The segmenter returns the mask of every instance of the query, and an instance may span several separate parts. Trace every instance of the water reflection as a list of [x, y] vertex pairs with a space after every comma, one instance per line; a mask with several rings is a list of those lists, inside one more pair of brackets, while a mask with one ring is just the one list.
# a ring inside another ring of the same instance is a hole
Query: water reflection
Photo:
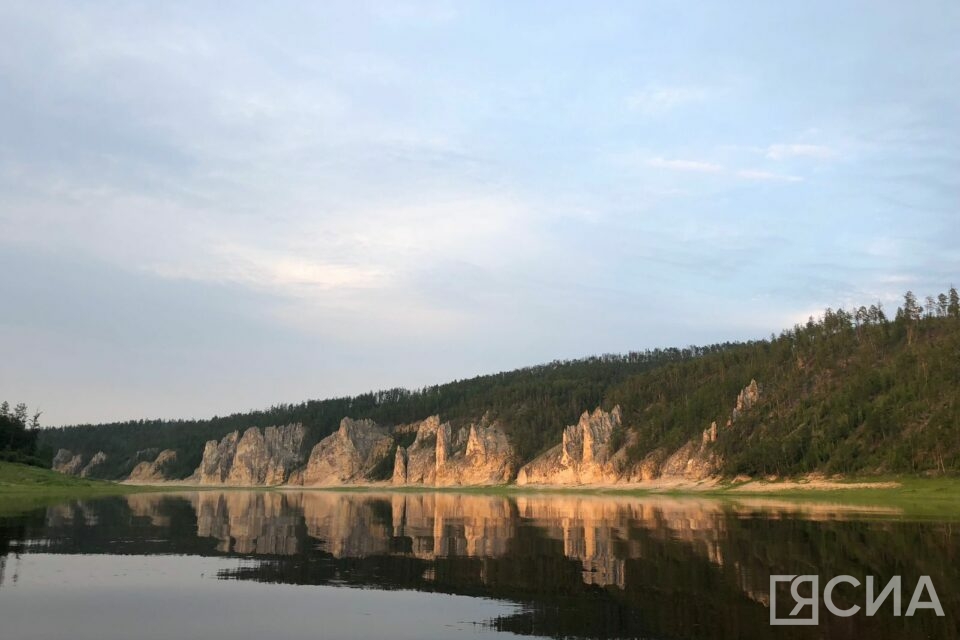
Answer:
[[[494, 629], [528, 635], [559, 637], [741, 638], [770, 636], [768, 583], [770, 574], [874, 575], [884, 584], [895, 574], [912, 586], [921, 575], [931, 575], [946, 612], [944, 619], [925, 614], [908, 620], [883, 611], [875, 617], [835, 618], [823, 615], [820, 628], [779, 628], [777, 637], [880, 638], [957, 638], [960, 577], [956, 561], [960, 547], [950, 522], [904, 521], [892, 510], [751, 500], [733, 502], [665, 497], [639, 498], [526, 494], [507, 496], [447, 493], [287, 492], [205, 491], [179, 494], [140, 494], [119, 498], [67, 503], [0, 520], [0, 558], [36, 551], [63, 554], [182, 554], [255, 559], [217, 572], [220, 579], [294, 585], [349, 585], [382, 590], [409, 589], [506, 600], [522, 605], [519, 610], [498, 617], [490, 623]], [[840, 591], [837, 605], [862, 604], [862, 593]], [[10, 569], [0, 562], [0, 590]]]

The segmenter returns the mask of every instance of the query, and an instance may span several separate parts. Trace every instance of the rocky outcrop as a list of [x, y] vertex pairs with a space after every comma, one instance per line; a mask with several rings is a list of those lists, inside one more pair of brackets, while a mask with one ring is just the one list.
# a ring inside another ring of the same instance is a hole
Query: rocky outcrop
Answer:
[[293, 470], [303, 464], [303, 445], [305, 431], [301, 423], [281, 427], [271, 426], [261, 431], [255, 427], [247, 430], [238, 442], [233, 464], [227, 479], [228, 484], [241, 486], [254, 485], [277, 485], [285, 483]]
[[[415, 430], [416, 436], [414, 441], [407, 447], [398, 447], [395, 460], [392, 484], [433, 484], [436, 477], [436, 467], [438, 440], [438, 433], [441, 427], [439, 416], [432, 416], [422, 421], [408, 426], [406, 430]], [[449, 425], [444, 425], [444, 440], [448, 439]], [[444, 456], [448, 447], [444, 444]], [[396, 431], [403, 432], [403, 426]]]
[[[187, 481], [202, 485], [255, 486], [281, 485], [324, 486], [381, 483], [396, 485], [454, 486], [506, 484], [515, 479], [518, 485], [599, 485], [674, 479], [699, 481], [716, 476], [722, 465], [716, 442], [731, 435], [716, 421], [678, 448], [655, 448], [637, 462], [634, 455], [640, 440], [636, 433], [624, 428], [620, 406], [607, 411], [600, 408], [582, 414], [577, 423], [564, 428], [560, 443], [518, 469], [518, 457], [502, 424], [488, 414], [473, 423], [442, 422], [437, 414], [420, 421], [388, 428], [368, 419], [343, 418], [337, 431], [322, 440], [306, 455], [304, 446], [306, 431], [300, 424], [232, 432], [219, 441], [207, 441], [199, 467]], [[151, 460], [140, 459], [128, 480], [157, 481], [171, 479], [168, 469], [176, 460], [176, 453], [166, 450]], [[760, 401], [762, 387], [753, 379], [738, 395], [726, 425], [730, 426]], [[105, 461], [100, 453], [85, 468], [81, 457], [62, 449], [55, 459], [55, 468], [65, 473], [79, 474]]]
[[372, 474], [392, 452], [393, 440], [388, 431], [371, 420], [354, 420], [345, 417], [341, 422], [338, 431], [322, 440], [315, 446], [310, 454], [307, 465], [299, 479], [305, 486], [323, 486], [369, 482]]
[[442, 486], [503, 484], [512, 480], [516, 467], [516, 454], [500, 424], [494, 421], [488, 416], [466, 427], [455, 428], [449, 422], [441, 424], [438, 416], [433, 416], [417, 424], [416, 438], [408, 448], [397, 448], [392, 484], [418, 484]]
[[[638, 462], [628, 463], [627, 448], [637, 441], [631, 433], [620, 439], [625, 444], [614, 450], [614, 432], [622, 428], [620, 408], [616, 407], [609, 414], [598, 408], [592, 414], [585, 412], [577, 424], [564, 429], [562, 442], [521, 468], [516, 477], [517, 484], [570, 485], [650, 482], [660, 480], [702, 481], [714, 477], [720, 472], [722, 461], [714, 444], [725, 435], [714, 420], [702, 433], [675, 450], [659, 448], [649, 452]], [[752, 380], [739, 394], [734, 407], [726, 424], [728, 428], [760, 401], [761, 389], [756, 380]]]
[[[715, 476], [720, 472], [722, 460], [713, 445], [722, 436], [716, 420], [709, 427], [703, 431], [699, 440], [692, 439], [669, 455], [664, 450], [659, 450], [649, 455], [629, 473], [628, 481], [659, 479], [679, 479], [697, 481], [702, 481]], [[737, 420], [759, 402], [761, 391], [756, 379], [752, 379], [748, 385], [739, 393], [734, 407], [725, 426], [729, 429]]]
[[211, 440], [206, 443], [201, 463], [189, 481], [204, 485], [254, 486], [282, 484], [288, 480], [294, 471], [303, 464], [303, 444], [306, 432], [301, 423], [277, 427], [268, 427], [262, 431], [254, 426], [246, 430], [242, 437], [236, 430], [219, 441]]
[[85, 478], [96, 474], [97, 467], [101, 465], [107, 461], [107, 455], [102, 451], [98, 451], [82, 469], [79, 475]]
[[177, 460], [177, 452], [173, 450], [168, 449], [160, 452], [154, 460], [146, 461], [142, 461], [137, 464], [128, 476], [127, 481], [144, 483], [151, 482], [159, 482], [173, 480], [172, 469]]
[[394, 469], [391, 482], [398, 485], [406, 484], [407, 472], [407, 459], [405, 447], [398, 447], [395, 453], [394, 465]]
[[704, 480], [719, 473], [721, 461], [709, 442], [690, 440], [667, 458], [660, 467], [659, 476], [663, 478], [680, 478], [688, 480]]
[[70, 451], [66, 449], [60, 449], [55, 456], [52, 463], [52, 470], [67, 475], [79, 475], [84, 467], [83, 462], [83, 458], [81, 454], [74, 454]]
[[570, 485], [612, 483], [619, 479], [623, 456], [612, 450], [613, 433], [623, 427], [620, 407], [616, 405], [610, 413], [598, 408], [592, 413], [584, 411], [577, 424], [566, 427], [563, 433], [562, 442], [521, 468], [517, 476], [517, 484], [555, 484]]
[[[440, 486], [463, 485], [485, 485], [504, 484], [511, 481], [517, 468], [516, 454], [502, 426], [488, 416], [484, 416], [479, 422], [473, 423], [466, 429], [461, 429], [451, 436], [451, 429], [448, 423], [438, 429], [435, 484]], [[462, 444], [465, 436], [466, 443]]]
[[225, 484], [230, 472], [236, 452], [237, 443], [239, 439], [239, 432], [234, 431], [219, 441], [211, 440], [206, 442], [200, 465], [194, 473], [190, 480], [202, 485], [214, 485]]
[[750, 384], [741, 391], [738, 396], [735, 407], [732, 412], [731, 418], [731, 422], [735, 422], [737, 418], [752, 407], [759, 401], [760, 395], [760, 389], [755, 379], [751, 379]]

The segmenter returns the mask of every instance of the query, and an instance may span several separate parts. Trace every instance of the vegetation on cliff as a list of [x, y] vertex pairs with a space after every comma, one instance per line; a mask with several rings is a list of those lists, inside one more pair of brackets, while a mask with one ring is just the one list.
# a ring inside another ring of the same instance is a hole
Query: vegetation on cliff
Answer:
[[[396, 389], [343, 398], [313, 401], [199, 421], [141, 421], [42, 430], [41, 443], [52, 450], [63, 448], [88, 457], [104, 451], [106, 460], [95, 468], [99, 477], [122, 477], [129, 473], [143, 450], [176, 449], [175, 476], [186, 477], [198, 467], [206, 442], [247, 427], [302, 423], [306, 430], [304, 446], [308, 449], [337, 429], [342, 418], [369, 419], [386, 426], [410, 423], [437, 414], [459, 426], [485, 415], [500, 421], [522, 463], [559, 443], [565, 426], [575, 424], [583, 411], [621, 406], [623, 422], [611, 435], [612, 450], [628, 443], [628, 458], [635, 463], [655, 449], [676, 450], [717, 423], [717, 438], [709, 443], [727, 474], [782, 475], [809, 472], [948, 472], [960, 468], [960, 301], [954, 288], [948, 293], [928, 297], [923, 305], [909, 292], [891, 320], [879, 304], [850, 311], [827, 309], [823, 316], [764, 340], [681, 349], [667, 349], [560, 362], [413, 390]], [[753, 378], [763, 390], [758, 405], [729, 423], [732, 402]]]
[[[605, 405], [619, 404], [625, 409], [624, 421], [638, 436], [630, 451], [636, 459], [657, 446], [677, 447], [716, 421], [721, 425], [717, 446], [727, 474], [793, 474], [813, 471], [838, 472], [891, 472], [952, 471], [960, 469], [960, 311], [955, 288], [933, 299], [923, 309], [909, 291], [892, 322], [878, 305], [851, 311], [827, 309], [822, 318], [809, 321], [768, 340], [743, 345], [632, 377], [607, 394]], [[764, 396], [756, 411], [746, 413], [726, 428], [730, 400], [752, 378], [761, 382]]]

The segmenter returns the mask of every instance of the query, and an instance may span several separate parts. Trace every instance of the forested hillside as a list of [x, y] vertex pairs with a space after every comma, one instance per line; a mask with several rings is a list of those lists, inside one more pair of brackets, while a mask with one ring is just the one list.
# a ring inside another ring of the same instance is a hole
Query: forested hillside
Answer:
[[[334, 431], [343, 417], [368, 418], [387, 425], [411, 422], [436, 413], [453, 422], [475, 419], [487, 412], [500, 419], [523, 462], [559, 441], [564, 426], [575, 422], [583, 410], [621, 405], [624, 427], [613, 446], [632, 441], [630, 456], [637, 461], [656, 448], [676, 449], [716, 421], [722, 427], [715, 446], [726, 474], [791, 474], [807, 472], [889, 472], [954, 471], [960, 469], [960, 301], [954, 288], [947, 293], [926, 298], [923, 305], [909, 292], [891, 320], [879, 304], [850, 311], [827, 309], [823, 316], [765, 340], [698, 348], [657, 350], [560, 362], [409, 391], [396, 389], [351, 397], [312, 401], [206, 420], [142, 421], [41, 430], [39, 439], [46, 450], [63, 448], [89, 456], [102, 450], [108, 458], [97, 474], [117, 478], [130, 472], [140, 450], [176, 449], [179, 453], [177, 473], [186, 477], [199, 463], [204, 443], [238, 429], [301, 422], [307, 427], [310, 446]], [[753, 378], [763, 390], [758, 407], [726, 427], [736, 394]]]
[[639, 436], [631, 451], [637, 459], [656, 446], [677, 447], [715, 421], [724, 426], [739, 390], [753, 378], [759, 382], [763, 393], [757, 410], [742, 415], [730, 428], [721, 427], [717, 444], [727, 474], [793, 474], [812, 471], [837, 472], [907, 472], [960, 470], [960, 301], [954, 288], [948, 293], [928, 298], [922, 307], [910, 292], [891, 321], [878, 304], [851, 311], [827, 309], [823, 316], [768, 340], [740, 346], [686, 362], [669, 364], [655, 371], [632, 377], [609, 392], [604, 405], [620, 404], [625, 411], [624, 422]]

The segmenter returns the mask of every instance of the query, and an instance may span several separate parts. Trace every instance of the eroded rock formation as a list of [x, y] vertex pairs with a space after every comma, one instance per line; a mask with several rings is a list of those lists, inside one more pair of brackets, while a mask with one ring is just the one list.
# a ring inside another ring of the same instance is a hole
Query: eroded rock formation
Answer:
[[167, 449], [158, 453], [155, 459], [147, 461], [142, 461], [137, 464], [126, 479], [131, 482], [160, 482], [174, 479], [172, 472], [172, 466], [177, 462], [177, 452], [173, 450]]
[[79, 475], [85, 478], [95, 474], [98, 467], [107, 461], [107, 455], [102, 451], [98, 451], [81, 470]]
[[[415, 440], [407, 447], [398, 447], [395, 460], [392, 480], [393, 484], [434, 484], [436, 477], [436, 467], [438, 440], [438, 432], [440, 428], [440, 421], [439, 416], [432, 416], [422, 421], [405, 427], [398, 428], [397, 432], [415, 431], [416, 435]], [[449, 425], [445, 425], [445, 432], [449, 429]]]
[[303, 464], [303, 446], [305, 430], [302, 424], [292, 424], [284, 426], [271, 426], [262, 431], [254, 426], [246, 430], [242, 437], [236, 430], [219, 441], [211, 440], [206, 443], [201, 463], [190, 480], [202, 485], [219, 484], [238, 486], [278, 485], [286, 482], [294, 471]]
[[[504, 484], [512, 480], [517, 467], [515, 451], [501, 425], [485, 415], [479, 422], [473, 423], [466, 429], [459, 429], [454, 437], [448, 437], [449, 423], [438, 430], [436, 475], [435, 484], [444, 486], [457, 485], [483, 485]], [[462, 445], [464, 433], [466, 442]]]
[[70, 451], [66, 449], [60, 449], [54, 457], [52, 465], [53, 470], [66, 475], [79, 475], [83, 468], [83, 458], [81, 454], [74, 454]]
[[503, 484], [512, 481], [516, 466], [516, 454], [500, 424], [487, 416], [467, 427], [455, 428], [449, 423], [440, 423], [439, 416], [433, 416], [417, 424], [416, 438], [408, 448], [398, 447], [394, 464], [392, 484], [419, 484], [443, 486]]
[[[660, 479], [679, 479], [695, 481], [702, 481], [715, 476], [720, 472], [722, 461], [713, 445], [722, 435], [715, 420], [703, 432], [699, 440], [692, 439], [671, 454], [661, 449], [656, 451], [646, 457], [643, 462], [631, 471], [628, 481]], [[730, 428], [737, 419], [759, 402], [761, 392], [758, 383], [754, 379], [739, 393], [729, 418], [725, 427]]]
[[[200, 465], [187, 481], [202, 485], [251, 486], [299, 485], [322, 486], [382, 483], [386, 484], [442, 486], [506, 484], [514, 480], [521, 485], [599, 485], [677, 479], [696, 482], [717, 477], [722, 464], [716, 443], [729, 435], [728, 428], [760, 402], [762, 388], [753, 379], [738, 395], [724, 428], [715, 421], [677, 449], [661, 447], [647, 452], [638, 462], [635, 456], [640, 437], [625, 427], [620, 407], [583, 412], [577, 423], [564, 428], [561, 442], [518, 469], [519, 459], [503, 425], [488, 414], [474, 422], [442, 422], [438, 414], [417, 422], [387, 428], [368, 419], [343, 418], [337, 431], [322, 440], [306, 455], [306, 429], [300, 424], [235, 431], [205, 444]], [[129, 481], [171, 481], [178, 454], [170, 449], [159, 453], [154, 449], [139, 452], [129, 464], [136, 462]], [[54, 469], [67, 474], [86, 475], [107, 459], [101, 451], [84, 466], [83, 456], [61, 448], [54, 461]]]
[[614, 432], [622, 428], [620, 407], [616, 405], [610, 413], [598, 408], [592, 413], [584, 411], [577, 424], [566, 427], [563, 433], [562, 442], [521, 468], [517, 476], [517, 483], [521, 485], [532, 484], [556, 484], [571, 485], [609, 483], [615, 482], [620, 479], [623, 454], [618, 451], [610, 451]]
[[306, 486], [324, 486], [353, 483], [362, 483], [370, 481], [374, 472], [392, 452], [393, 440], [387, 430], [370, 420], [354, 420], [344, 417], [337, 432], [320, 441], [311, 452], [305, 469], [302, 474], [302, 484]]

